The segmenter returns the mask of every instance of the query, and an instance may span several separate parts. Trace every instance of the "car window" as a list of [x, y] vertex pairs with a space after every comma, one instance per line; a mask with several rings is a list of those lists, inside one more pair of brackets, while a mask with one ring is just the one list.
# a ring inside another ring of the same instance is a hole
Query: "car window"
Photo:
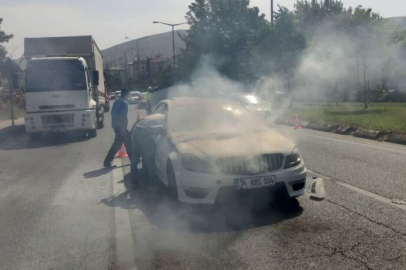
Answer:
[[161, 103], [161, 105], [160, 103], [154, 111], [154, 114], [161, 114], [166, 115], [167, 113], [167, 104], [163, 103]]

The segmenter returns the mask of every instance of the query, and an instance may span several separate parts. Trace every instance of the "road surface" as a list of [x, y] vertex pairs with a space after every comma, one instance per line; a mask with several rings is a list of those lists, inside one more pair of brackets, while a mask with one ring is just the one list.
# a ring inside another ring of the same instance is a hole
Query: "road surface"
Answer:
[[[114, 169], [102, 169], [102, 162], [115, 135], [108, 126], [99, 132], [97, 138], [88, 140], [47, 137], [45, 142], [31, 142], [24, 134], [0, 141], [0, 269], [172, 269], [404, 269], [406, 262], [406, 206], [391, 203], [392, 199], [406, 199], [406, 147], [402, 146], [307, 130], [294, 131], [289, 127], [277, 127], [296, 142], [310, 171], [309, 176], [318, 175], [326, 178], [327, 199], [318, 203], [304, 196], [299, 199], [300, 207], [294, 210], [284, 210], [275, 205], [260, 211], [252, 211], [239, 206], [230, 206], [213, 210], [189, 207], [172, 208], [164, 196], [142, 193], [131, 188], [128, 159], [116, 160]], [[130, 119], [136, 119], [136, 109], [131, 105]]]

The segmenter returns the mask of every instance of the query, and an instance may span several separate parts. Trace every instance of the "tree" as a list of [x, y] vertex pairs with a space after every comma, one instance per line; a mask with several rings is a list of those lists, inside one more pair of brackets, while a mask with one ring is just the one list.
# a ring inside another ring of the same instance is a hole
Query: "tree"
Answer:
[[372, 55], [371, 52], [372, 52], [373, 44], [376, 44], [377, 38], [377, 31], [382, 19], [378, 14], [373, 12], [370, 8], [366, 9], [361, 6], [355, 8], [352, 18], [352, 21], [354, 26], [352, 29], [353, 38], [355, 39], [356, 45], [357, 54], [359, 57], [358, 63], [360, 63], [362, 71], [364, 94], [364, 109], [368, 109], [369, 105], [368, 95], [369, 85], [367, 78], [367, 74]]
[[189, 7], [186, 18], [190, 26], [189, 34], [181, 39], [185, 40], [186, 47], [183, 52], [180, 70], [186, 77], [191, 75], [191, 72], [196, 68], [202, 55], [212, 55], [216, 61], [216, 67], [220, 73], [225, 75], [234, 80], [250, 80], [252, 74], [249, 69], [249, 41], [252, 35], [257, 31], [268, 24], [263, 14], [260, 16], [258, 7], [249, 7], [249, 0], [195, 0]]
[[5, 47], [1, 45], [1, 44], [9, 41], [13, 36], [12, 34], [6, 34], [1, 28], [1, 23], [4, 21], [2, 20], [4, 19], [0, 18], [0, 63], [4, 61], [7, 53]]

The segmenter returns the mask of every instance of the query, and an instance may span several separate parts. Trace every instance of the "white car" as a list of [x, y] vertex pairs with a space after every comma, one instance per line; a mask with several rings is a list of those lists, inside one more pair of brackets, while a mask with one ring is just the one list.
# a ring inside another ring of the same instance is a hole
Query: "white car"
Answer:
[[138, 104], [139, 100], [139, 99], [141, 92], [137, 91], [133, 91], [129, 93], [129, 95], [128, 100], [130, 104]]
[[[271, 198], [295, 198], [305, 193], [306, 170], [303, 161], [294, 144], [274, 130], [268, 127], [241, 104], [225, 99], [174, 98], [160, 102], [152, 114], [146, 118], [146, 122], [153, 125], [146, 127], [156, 143], [155, 157], [149, 160], [156, 164], [145, 164], [155, 170], [158, 178], [168, 189], [171, 196], [184, 203], [211, 205], [217, 203], [227, 202], [230, 197], [257, 197], [261, 195]], [[148, 147], [143, 153], [155, 148]]]

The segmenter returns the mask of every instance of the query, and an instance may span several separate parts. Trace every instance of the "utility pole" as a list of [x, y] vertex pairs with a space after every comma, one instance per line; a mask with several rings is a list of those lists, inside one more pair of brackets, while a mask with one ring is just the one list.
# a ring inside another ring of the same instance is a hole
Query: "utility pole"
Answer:
[[274, 0], [271, 0], [271, 15], [270, 13], [271, 21], [271, 25], [273, 29], [274, 26]]
[[175, 27], [181, 25], [188, 24], [186, 23], [172, 24], [156, 21], [152, 22], [155, 24], [161, 24], [169, 26], [173, 27], [172, 28], [172, 36], [173, 54], [173, 68], [175, 72], [176, 66], [176, 60], [175, 43]]
[[172, 25], [172, 35], [173, 51], [173, 64], [175, 70], [176, 64], [176, 59], [175, 44], [175, 38], [174, 25]]

